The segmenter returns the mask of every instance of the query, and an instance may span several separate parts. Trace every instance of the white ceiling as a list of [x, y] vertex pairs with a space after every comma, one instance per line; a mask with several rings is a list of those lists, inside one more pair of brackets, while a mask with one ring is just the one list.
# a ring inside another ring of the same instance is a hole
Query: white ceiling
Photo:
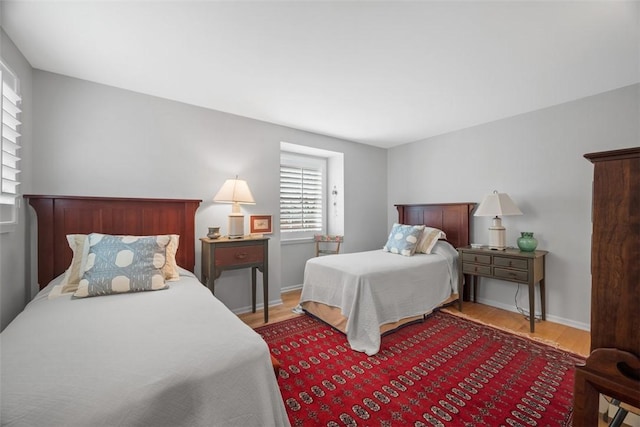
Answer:
[[640, 81], [639, 2], [590, 2], [512, 1], [508, 2], [310, 1], [76, 1], [2, 1], [1, 25], [34, 68], [371, 145], [389, 147], [581, 98]]

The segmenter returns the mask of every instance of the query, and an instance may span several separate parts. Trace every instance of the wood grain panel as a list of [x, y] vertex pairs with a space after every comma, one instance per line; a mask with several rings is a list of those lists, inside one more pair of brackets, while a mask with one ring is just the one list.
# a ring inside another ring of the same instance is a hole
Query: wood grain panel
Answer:
[[640, 356], [640, 286], [640, 156], [629, 158], [595, 162], [593, 189], [593, 219], [591, 267], [592, 271], [591, 314], [592, 349], [611, 347], [630, 352]]
[[398, 222], [405, 224], [416, 225], [424, 225], [435, 228], [441, 229], [447, 235], [447, 239], [454, 247], [467, 246], [470, 242], [470, 220], [471, 214], [476, 205], [475, 203], [448, 203], [446, 204], [411, 204], [407, 205], [401, 204], [395, 205], [398, 211]]
[[176, 234], [180, 235], [180, 243], [176, 258], [178, 265], [193, 272], [195, 264], [195, 213], [201, 201], [190, 199], [153, 199], [26, 195], [24, 196], [36, 212], [38, 227], [38, 282], [41, 289], [54, 278], [65, 271], [71, 261], [72, 253], [66, 240], [66, 234], [88, 234], [94, 232], [116, 235], [143, 235]]

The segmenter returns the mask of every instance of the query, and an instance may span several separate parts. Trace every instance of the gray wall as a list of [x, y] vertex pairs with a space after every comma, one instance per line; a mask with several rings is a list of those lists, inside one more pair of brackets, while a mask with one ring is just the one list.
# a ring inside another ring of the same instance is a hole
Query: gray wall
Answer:
[[[479, 202], [494, 189], [508, 193], [525, 215], [502, 218], [507, 231], [507, 244], [515, 246], [520, 231], [532, 231], [539, 241], [539, 248], [550, 251], [546, 264], [547, 312], [551, 320], [588, 330], [590, 319], [590, 260], [592, 164], [582, 157], [584, 153], [638, 146], [640, 140], [639, 119], [640, 84], [627, 87], [545, 109], [482, 125], [390, 149], [388, 153], [388, 225], [395, 220], [396, 215], [391, 206], [395, 203], [445, 202], [466, 201]], [[484, 280], [479, 289], [479, 301], [510, 310], [515, 310], [514, 298], [517, 286], [507, 282]], [[472, 224], [472, 242], [487, 243], [490, 218], [474, 217]], [[520, 307], [528, 307], [527, 290], [523, 286], [518, 299]]]
[[[237, 174], [248, 180], [258, 204], [243, 207], [245, 214], [272, 214], [277, 224], [279, 143], [285, 141], [344, 153], [345, 253], [376, 248], [384, 243], [389, 225], [397, 218], [392, 204], [463, 201], [478, 201], [494, 189], [509, 193], [526, 215], [503, 218], [511, 246], [521, 231], [534, 231], [540, 242], [539, 248], [550, 250], [547, 266], [547, 300], [549, 319], [583, 328], [588, 328], [590, 299], [589, 249], [592, 165], [581, 156], [588, 152], [636, 146], [639, 141], [639, 84], [553, 107], [386, 150], [292, 129], [32, 69], [3, 31], [1, 55], [21, 79], [23, 100], [22, 193], [204, 199], [196, 217], [196, 236], [204, 236], [208, 226], [222, 225], [224, 233], [230, 206], [214, 204], [211, 199], [224, 180]], [[35, 265], [31, 231], [26, 222], [34, 214], [23, 206], [17, 231], [0, 234], [0, 309], [2, 329], [20, 311], [38, 287], [31, 266]], [[313, 254], [312, 244], [281, 246], [277, 227], [270, 243], [271, 303], [278, 302], [279, 290], [300, 284], [304, 261]], [[250, 307], [249, 271], [224, 272], [217, 285], [217, 296], [236, 312]], [[513, 311], [515, 286], [501, 281], [485, 281], [480, 290], [480, 301]], [[475, 242], [486, 242], [490, 218], [474, 218], [472, 235]], [[526, 294], [518, 302], [526, 307]]]
[[[231, 205], [213, 203], [212, 198], [225, 180], [237, 174], [247, 181], [256, 200], [256, 206], [243, 206], [246, 231], [250, 214], [272, 214], [277, 225], [279, 205], [279, 149], [281, 141], [320, 148], [344, 153], [345, 183], [345, 226], [350, 239], [344, 250], [355, 251], [382, 246], [386, 233], [386, 150], [297, 130], [46, 72], [35, 69], [33, 78], [35, 111], [33, 167], [33, 188], [35, 193], [105, 196], [176, 198], [195, 198], [204, 200], [196, 214], [196, 237], [205, 236], [209, 226], [220, 225], [224, 234], [227, 230], [227, 216], [231, 211]], [[301, 283], [300, 267], [311, 254], [311, 243], [295, 257], [282, 253], [277, 226], [270, 242], [270, 303], [279, 302], [281, 288]], [[250, 270], [225, 271], [216, 283], [216, 295], [233, 311], [245, 311], [250, 305]], [[196, 274], [200, 273], [200, 245], [196, 246]], [[262, 303], [260, 291], [257, 302]]]
[[[27, 217], [27, 210], [23, 202], [18, 212], [18, 224], [14, 231], [6, 233], [0, 233], [0, 330], [4, 328], [22, 309], [26, 301], [30, 299], [28, 285], [30, 274], [25, 260], [26, 256]], [[33, 119], [32, 96], [32, 68], [4, 31], [0, 27], [0, 55], [13, 72], [17, 74], [20, 80], [22, 100], [21, 127], [21, 141], [22, 147], [19, 154], [21, 158], [20, 167], [21, 171], [20, 178], [21, 184], [20, 189], [24, 194], [31, 191], [32, 124]]]

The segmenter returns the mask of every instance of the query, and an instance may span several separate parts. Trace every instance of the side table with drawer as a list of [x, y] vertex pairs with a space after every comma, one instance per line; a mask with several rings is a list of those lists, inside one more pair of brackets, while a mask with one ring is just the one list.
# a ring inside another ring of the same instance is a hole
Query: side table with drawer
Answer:
[[[528, 285], [529, 291], [530, 332], [534, 332], [535, 326], [535, 284], [539, 282], [539, 288], [541, 304], [541, 314], [542, 320], [546, 320], [545, 300], [545, 257], [548, 251], [538, 250], [531, 252], [523, 252], [517, 249], [494, 250], [486, 248], [472, 248], [468, 246], [457, 248], [459, 255], [458, 263], [459, 281], [458, 286], [459, 296], [463, 291], [463, 281], [465, 276], [473, 279], [473, 301], [477, 303], [477, 285], [480, 277], [509, 281]], [[459, 301], [459, 308], [462, 312], [462, 297]]]
[[233, 239], [222, 237], [218, 239], [201, 238], [202, 245], [201, 260], [201, 271], [202, 281], [215, 295], [215, 281], [224, 270], [251, 268], [252, 290], [252, 310], [256, 313], [256, 270], [262, 271], [263, 282], [264, 322], [268, 323], [268, 245], [269, 237]]

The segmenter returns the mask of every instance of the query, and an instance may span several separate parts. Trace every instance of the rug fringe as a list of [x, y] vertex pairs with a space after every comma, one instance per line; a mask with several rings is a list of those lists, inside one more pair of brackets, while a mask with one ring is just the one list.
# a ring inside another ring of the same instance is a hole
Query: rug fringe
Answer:
[[547, 345], [553, 348], [563, 351], [581, 359], [586, 359], [587, 356], [579, 354], [567, 348], [560, 345], [556, 342], [552, 340], [529, 335], [530, 334], [515, 331], [511, 329], [500, 326], [479, 320], [462, 312], [458, 311], [440, 310], [440, 312], [448, 314], [485, 326], [489, 327], [527, 339], [536, 342]]

